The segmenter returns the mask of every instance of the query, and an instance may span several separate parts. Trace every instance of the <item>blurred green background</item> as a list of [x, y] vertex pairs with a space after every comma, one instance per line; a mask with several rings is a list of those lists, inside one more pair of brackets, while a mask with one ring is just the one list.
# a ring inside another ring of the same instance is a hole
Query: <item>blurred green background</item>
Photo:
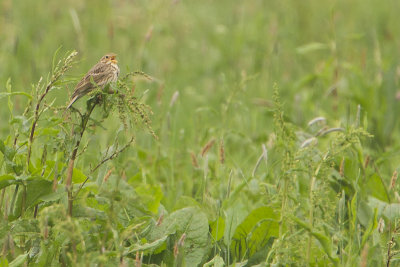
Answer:
[[[136, 90], [153, 109], [153, 126], [160, 139], [156, 141], [146, 134], [138, 133], [136, 156], [133, 160], [144, 174], [151, 174], [153, 181], [180, 181], [180, 194], [188, 194], [193, 186], [190, 153], [198, 154], [209, 139], [225, 140], [227, 162], [248, 176], [260, 153], [261, 144], [271, 140], [272, 124], [271, 99], [275, 83], [279, 89], [288, 121], [305, 128], [310, 120], [318, 116], [324, 116], [331, 126], [343, 127], [356, 117], [357, 106], [361, 104], [362, 118], [374, 136], [370, 143], [371, 154], [384, 164], [388, 164], [387, 174], [397, 167], [399, 140], [398, 128], [399, 98], [398, 92], [400, 73], [399, 59], [400, 41], [398, 22], [399, 1], [356, 0], [346, 1], [293, 0], [273, 1], [250, 0], [246, 1], [213, 0], [197, 1], [104, 1], [44, 1], [3, 0], [0, 4], [0, 84], [3, 92], [7, 79], [11, 78], [13, 90], [31, 92], [31, 86], [42, 77], [46, 78], [51, 68], [53, 54], [60, 46], [62, 52], [75, 49], [79, 52], [79, 61], [68, 74], [72, 79], [78, 79], [107, 52], [117, 52], [122, 74], [139, 69], [156, 78], [156, 82], [138, 81]], [[1, 101], [1, 133], [8, 134], [8, 112], [5, 97]], [[97, 141], [103, 148], [109, 135], [119, 127], [110, 122], [108, 130], [102, 132]], [[52, 92], [61, 106], [69, 99], [65, 89]], [[14, 106], [15, 115], [21, 113], [25, 106], [25, 99], [17, 97]], [[123, 168], [133, 168], [130, 161], [125, 159]], [[178, 97], [171, 103], [174, 93]], [[175, 194], [170, 201], [174, 202]]]
[[[105, 175], [118, 185], [121, 177], [132, 187], [139, 206], [149, 204], [153, 221], [167, 213], [197, 204], [207, 216], [210, 230], [205, 237], [213, 245], [214, 253], [205, 253], [204, 263], [221, 252], [225, 259], [247, 259], [242, 252], [229, 256], [237, 244], [231, 240], [235, 229], [252, 210], [251, 217], [261, 207], [295, 216], [299, 220], [309, 220], [312, 226], [308, 229], [303, 222], [288, 221], [288, 238], [284, 229], [279, 229], [279, 239], [272, 239], [256, 252], [265, 257], [254, 262], [292, 262], [305, 257], [302, 245], [309, 239], [308, 253], [313, 250], [321, 265], [339, 254], [342, 265], [368, 260], [383, 263], [387, 254], [386, 246], [393, 233], [389, 226], [383, 236], [377, 230], [378, 216], [386, 219], [388, 225], [399, 217], [399, 209], [388, 217], [382, 209], [392, 213], [391, 205], [398, 201], [397, 185], [391, 186], [390, 179], [399, 166], [400, 39], [399, 18], [400, 0], [354, 0], [249, 0], [243, 1], [221, 0], [186, 1], [172, 0], [87, 0], [46, 1], [0, 0], [0, 92], [5, 92], [6, 81], [11, 78], [13, 91], [29, 92], [42, 76], [46, 81], [52, 68], [53, 54], [60, 48], [59, 57], [72, 50], [79, 51], [78, 62], [67, 73], [67, 78], [75, 81], [68, 86], [54, 89], [45, 100], [50, 102], [54, 98], [60, 107], [66, 104], [76, 82], [107, 52], [117, 53], [122, 76], [131, 71], [142, 71], [154, 77], [154, 81], [138, 78], [133, 89], [139, 98], [153, 109], [152, 124], [157, 136], [157, 140], [139, 126], [135, 131], [136, 144], [113, 161], [103, 165], [88, 183], [106, 184]], [[108, 147], [114, 144], [122, 127], [116, 115], [112, 114], [94, 131], [85, 133], [83, 143], [88, 146], [74, 167], [86, 174]], [[308, 122], [317, 117], [325, 117], [326, 128], [341, 127], [349, 130], [343, 138], [351, 136], [351, 126], [359, 121], [374, 137], [355, 145], [348, 140], [339, 143], [335, 134], [318, 137], [318, 146], [303, 150], [302, 142], [317, 134], [318, 129], [308, 126]], [[282, 101], [285, 121], [291, 123], [296, 131], [295, 146], [278, 144], [291, 139], [287, 135], [279, 139], [279, 120], [274, 121], [274, 92], [276, 87]], [[0, 140], [13, 135], [6, 97], [0, 97]], [[39, 161], [47, 137], [43, 133], [34, 144], [33, 161]], [[14, 96], [13, 115], [21, 115], [28, 100], [23, 96]], [[253, 235], [253, 225], [242, 237], [239, 226], [236, 235], [239, 246]], [[219, 218], [235, 223], [233, 230], [218, 228]], [[268, 160], [257, 165], [263, 144], [268, 151]], [[315, 233], [307, 233], [312, 228], [328, 236], [325, 241]], [[326, 162], [322, 151], [328, 151], [333, 158]], [[364, 256], [364, 248], [368, 240], [370, 255]], [[201, 152], [214, 141], [206, 156]], [[99, 108], [94, 116], [100, 120], [102, 112]], [[265, 260], [266, 251], [276, 254]], [[288, 187], [281, 187], [288, 181], [296, 181]], [[280, 200], [292, 197], [286, 206]], [[79, 100], [76, 105], [83, 108], [85, 101]], [[47, 123], [43, 120], [37, 124], [45, 128]], [[286, 248], [296, 256], [287, 257]], [[314, 256], [307, 254], [307, 265]], [[347, 152], [341, 144], [352, 146]], [[223, 146], [224, 162], [220, 159]], [[11, 136], [6, 143], [12, 145]], [[172, 258], [171, 250], [165, 253]], [[285, 152], [296, 154], [288, 157]]]

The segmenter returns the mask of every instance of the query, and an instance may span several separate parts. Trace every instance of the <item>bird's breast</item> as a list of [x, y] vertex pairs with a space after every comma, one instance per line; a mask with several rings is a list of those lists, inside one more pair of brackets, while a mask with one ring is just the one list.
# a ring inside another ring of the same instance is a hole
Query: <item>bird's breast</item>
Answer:
[[118, 77], [120, 70], [117, 64], [112, 63], [111, 65], [113, 69], [113, 72], [117, 74]]

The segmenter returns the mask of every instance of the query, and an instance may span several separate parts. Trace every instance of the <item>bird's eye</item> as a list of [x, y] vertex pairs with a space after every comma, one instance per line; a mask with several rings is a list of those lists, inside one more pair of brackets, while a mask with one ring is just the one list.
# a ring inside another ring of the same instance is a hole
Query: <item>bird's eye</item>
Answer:
[[106, 58], [109, 58], [109, 56], [106, 56]]

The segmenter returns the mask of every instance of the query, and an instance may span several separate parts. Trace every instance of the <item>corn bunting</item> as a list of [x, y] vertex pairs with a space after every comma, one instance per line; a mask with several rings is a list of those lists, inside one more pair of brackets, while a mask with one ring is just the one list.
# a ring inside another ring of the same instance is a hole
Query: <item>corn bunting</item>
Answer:
[[117, 81], [118, 76], [120, 71], [118, 65], [117, 66], [116, 54], [110, 53], [103, 56], [97, 64], [93, 67], [87, 73], [76, 86], [69, 103], [67, 109], [77, 100], [91, 91], [96, 88], [100, 88], [103, 89], [108, 83]]

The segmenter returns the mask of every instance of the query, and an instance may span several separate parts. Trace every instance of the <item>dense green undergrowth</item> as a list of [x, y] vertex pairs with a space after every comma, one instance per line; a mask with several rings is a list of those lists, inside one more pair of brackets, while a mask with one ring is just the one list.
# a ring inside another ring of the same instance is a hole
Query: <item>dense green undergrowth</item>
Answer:
[[[374, 163], [365, 157], [361, 141], [373, 137], [364, 130], [361, 109], [352, 118], [353, 122], [345, 127], [330, 127], [322, 116], [311, 121], [305, 130], [286, 122], [277, 86], [273, 100], [274, 132], [269, 138], [268, 147], [264, 146], [250, 177], [234, 169], [228, 170], [225, 166], [225, 143], [213, 139], [206, 144], [199, 155], [192, 154], [192, 167], [202, 175], [192, 195], [182, 196], [169, 211], [161, 203], [164, 194], [160, 185], [138, 183], [137, 179], [113, 174], [115, 167], [99, 172], [102, 165], [124, 153], [134, 141], [135, 124], [145, 125], [156, 139], [149, 117], [150, 109], [132, 94], [129, 75], [122, 78], [113, 86], [116, 93], [109, 95], [99, 92], [92, 93], [84, 110], [65, 111], [65, 106], [57, 107], [51, 99], [47, 102], [48, 93], [70, 83], [62, 76], [72, 66], [76, 51], [55, 63], [48, 81], [39, 81], [30, 94], [12, 91], [11, 82], [7, 82], [7, 91], [1, 95], [8, 98], [8, 106], [12, 115], [14, 95], [26, 96], [28, 105], [23, 114], [10, 117], [11, 135], [1, 140], [2, 164], [1, 186], [3, 219], [2, 230], [3, 262], [12, 266], [25, 263], [41, 266], [60, 265], [116, 265], [151, 264], [196, 266], [200, 264], [219, 266], [234, 264], [239, 265], [271, 264], [354, 265], [365, 259], [352, 256], [361, 254], [367, 247], [370, 257], [375, 254], [385, 255], [388, 234], [379, 233], [378, 218], [392, 224], [400, 205], [391, 203], [395, 198], [392, 185], [385, 185]], [[80, 146], [84, 134], [95, 136], [109, 116], [120, 120], [121, 127], [115, 134], [113, 142], [85, 169], [76, 168], [91, 142]], [[262, 177], [256, 174], [261, 164], [268, 166]], [[241, 176], [241, 183], [232, 183], [235, 175]], [[373, 258], [369, 261], [379, 264], [382, 260]]]
[[[0, 32], [3, 38], [0, 47], [0, 93], [0, 266], [394, 266], [398, 266], [400, 202], [398, 176], [400, 138], [399, 131], [399, 34], [397, 22], [399, 4], [395, 1], [360, 0], [350, 1], [264, 1], [252, 0], [234, 4], [229, 0], [213, 1], [65, 1], [65, 6], [43, 1], [7, 1], [0, 2]], [[70, 94], [80, 78], [104, 53], [117, 52], [121, 73], [118, 82], [110, 85], [112, 94], [97, 90], [75, 103], [72, 110], [64, 110]]]

